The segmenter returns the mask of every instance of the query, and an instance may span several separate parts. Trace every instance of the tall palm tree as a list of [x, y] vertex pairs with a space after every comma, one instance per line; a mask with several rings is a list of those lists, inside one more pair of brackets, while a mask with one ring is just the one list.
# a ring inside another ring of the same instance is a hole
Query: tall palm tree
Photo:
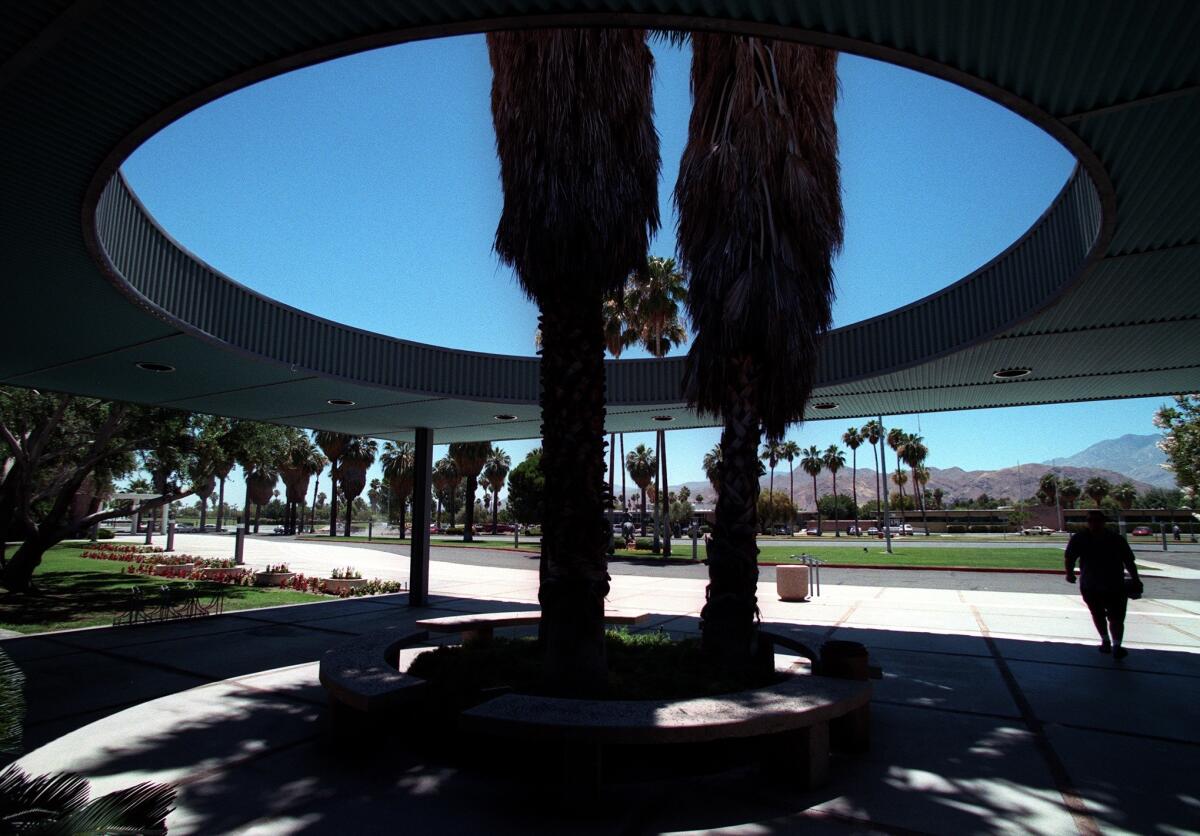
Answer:
[[881, 440], [881, 424], [876, 420], [870, 420], [863, 427], [861, 433], [863, 437], [872, 447], [876, 488], [876, 513], [877, 519], [882, 525], [881, 506], [882, 490], [881, 477], [880, 450], [878, 446]]
[[254, 504], [255, 508], [254, 523], [254, 533], [258, 535], [261, 511], [261, 506], [270, 502], [279, 476], [278, 471], [273, 463], [263, 462], [258, 462], [251, 464], [243, 463], [243, 469], [245, 476], [247, 505]]
[[323, 468], [322, 456], [315, 443], [303, 431], [295, 431], [290, 444], [279, 464], [279, 470], [284, 482], [288, 507], [288, 512], [285, 521], [285, 530], [290, 534], [295, 534], [300, 520], [299, 507], [303, 505], [307, 492], [309, 481]]
[[1124, 511], [1131, 508], [1136, 498], [1137, 494], [1136, 488], [1130, 482], [1126, 481], [1121, 483], [1112, 489], [1111, 495]]
[[344, 533], [346, 537], [351, 537], [352, 513], [354, 501], [362, 492], [366, 486], [367, 471], [375, 461], [378, 449], [377, 441], [361, 436], [350, 436], [341, 453], [341, 463], [338, 469], [341, 489], [346, 501]]
[[[769, 493], [772, 498], [774, 497], [774, 490], [773, 486], [774, 478], [774, 471], [780, 461], [783, 457], [782, 442], [780, 440], [768, 438], [762, 446], [761, 452], [759, 456], [760, 461], [766, 461], [769, 467]], [[766, 520], [765, 523], [769, 525], [774, 523], [774, 520]], [[773, 509], [774, 503], [769, 506]]]
[[218, 481], [217, 520], [215, 528], [219, 531], [223, 529], [225, 505], [224, 496], [225, 482], [236, 463], [236, 457], [233, 452], [222, 448], [222, 453], [215, 458], [213, 464], [213, 474]]
[[903, 491], [903, 487], [908, 481], [908, 474], [903, 470], [898, 469], [892, 473], [889, 477], [897, 488], [899, 493], [898, 497], [899, 507], [901, 511], [901, 530], [904, 531], [903, 513], [905, 498]]
[[750, 665], [756, 642], [758, 446], [764, 432], [768, 438], [783, 438], [788, 425], [802, 419], [814, 384], [820, 341], [831, 320], [832, 258], [843, 240], [835, 108], [837, 94], [836, 53], [795, 43], [738, 35], [694, 33], [691, 78], [693, 109], [674, 194], [679, 216], [677, 240], [681, 266], [690, 279], [686, 308], [697, 333], [685, 365], [684, 388], [689, 404], [723, 420], [721, 483], [709, 560], [710, 581], [702, 617], [703, 645], [729, 666]]
[[852, 426], [843, 433], [842, 440], [852, 452], [852, 497], [854, 508], [855, 532], [861, 535], [861, 527], [859, 517], [859, 506], [857, 502], [857, 449], [862, 444], [864, 437], [857, 427]]
[[433, 474], [434, 489], [437, 493], [439, 501], [446, 507], [449, 513], [449, 528], [454, 528], [456, 521], [456, 511], [457, 493], [461, 478], [453, 461], [448, 455], [434, 463]]
[[463, 542], [473, 542], [474, 508], [478, 477], [486, 463], [492, 448], [491, 442], [461, 442], [449, 444], [449, 454], [459, 474], [466, 479], [466, 494]]
[[309, 517], [309, 533], [315, 533], [315, 522], [316, 510], [319, 496], [324, 496], [318, 493], [319, 487], [319, 477], [325, 468], [329, 463], [323, 453], [318, 452], [315, 456], [314, 460], [313, 499], [312, 506]]
[[1065, 508], [1073, 509], [1076, 503], [1083, 492], [1081, 487], [1072, 479], [1068, 477], [1063, 477], [1058, 484], [1058, 493]]
[[[637, 343], [638, 333], [632, 322], [632, 302], [628, 301], [630, 283], [628, 278], [623, 286], [613, 290], [610, 296], [604, 300], [603, 309], [604, 336], [606, 349], [615, 359], [619, 359], [624, 350]], [[621, 502], [621, 510], [626, 512], [625, 471], [623, 464], [618, 468], [615, 456], [618, 433], [609, 433], [609, 444], [608, 493], [615, 503], [615, 486], [616, 470], [620, 470], [622, 487]], [[620, 463], [625, 461], [624, 444], [624, 433], [620, 433]]]
[[603, 689], [606, 678], [603, 611], [609, 587], [606, 557], [612, 534], [604, 519], [603, 428], [605, 393], [603, 300], [620, 288], [631, 271], [644, 269], [649, 240], [659, 221], [657, 183], [660, 162], [652, 108], [652, 58], [643, 29], [576, 29], [493, 31], [486, 36], [493, 73], [492, 109], [504, 202], [494, 246], [502, 260], [513, 267], [524, 291], [539, 304], [542, 336], [541, 395], [546, 502], [539, 591], [546, 686], [559, 694]]
[[817, 485], [817, 478], [824, 468], [824, 460], [822, 452], [814, 444], [803, 450], [803, 456], [801, 460], [801, 468], [813, 479], [813, 488], [814, 506], [817, 516], [817, 530], [818, 536], [822, 534], [821, 517], [819, 506], [819, 497]]
[[1101, 505], [1102, 501], [1109, 495], [1112, 490], [1112, 485], [1105, 479], [1101, 477], [1093, 477], [1088, 479], [1084, 488], [1084, 492], [1095, 504], [1098, 509]]
[[788, 530], [789, 534], [793, 533], [795, 520], [794, 479], [794, 471], [793, 462], [802, 455], [801, 447], [793, 440], [788, 440], [783, 443], [781, 450], [782, 458], [787, 461], [789, 472], [789, 499], [792, 509], [792, 513], [788, 523]]
[[489, 486], [492, 492], [492, 534], [497, 533], [498, 523], [498, 498], [511, 467], [511, 457], [502, 448], [492, 447], [490, 451], [483, 471], [487, 478]]
[[919, 463], [912, 468], [912, 475], [914, 487], [914, 491], [921, 497], [921, 505], [923, 524], [925, 531], [925, 536], [930, 536], [926, 514], [926, 509], [924, 500], [925, 490], [930, 478], [930, 472], [923, 463]]
[[911, 469], [913, 476], [912, 480], [914, 496], [914, 502], [921, 511], [925, 535], [929, 536], [928, 522], [921, 483], [917, 475], [917, 469], [922, 468], [928, 452], [922, 436], [915, 434], [906, 434], [900, 449], [900, 455], [904, 462]]
[[703, 456], [702, 467], [708, 480], [712, 486], [715, 493], [719, 494], [720, 488], [719, 476], [722, 457], [721, 444], [717, 444]]
[[[645, 268], [630, 275], [626, 283], [626, 307], [628, 320], [638, 342], [654, 357], [662, 358], [673, 348], [686, 343], [687, 333], [680, 320], [680, 305], [686, 298], [687, 281], [684, 274], [676, 268], [674, 259], [651, 256], [647, 259]], [[656, 432], [657, 457], [662, 469], [661, 478], [663, 489], [657, 493], [662, 506], [657, 514], [664, 534], [663, 556], [671, 555], [671, 531], [665, 430], [659, 428]]]
[[646, 534], [646, 506], [647, 490], [653, 481], [658, 469], [655, 454], [643, 444], [639, 444], [627, 456], [625, 466], [630, 476], [638, 486], [641, 506], [641, 533], [644, 538]]
[[330, 519], [329, 536], [336, 536], [338, 517], [338, 483], [340, 478], [339, 469], [339, 462], [346, 447], [351, 437], [345, 434], [327, 431], [317, 431], [314, 440], [328, 460], [330, 465], [331, 490], [330, 495]]
[[[896, 457], [896, 472], [901, 472], [901, 450], [908, 434], [899, 427], [892, 427], [886, 434], [886, 443], [893, 451]], [[899, 481], [893, 480], [897, 486], [900, 493], [900, 504], [901, 526], [904, 522], [905, 497], [903, 486], [907, 479]]]
[[415, 484], [415, 446], [410, 442], [385, 443], [383, 452], [380, 458], [383, 476], [389, 487], [393, 500], [397, 503], [399, 510], [399, 533], [401, 540], [406, 536], [406, 502], [413, 492]]
[[839, 501], [836, 482], [837, 472], [845, 466], [845, 453], [833, 443], [822, 453], [822, 461], [826, 469], [830, 471], [832, 478], [832, 488], [834, 503], [835, 537], [840, 537], [839, 516]]

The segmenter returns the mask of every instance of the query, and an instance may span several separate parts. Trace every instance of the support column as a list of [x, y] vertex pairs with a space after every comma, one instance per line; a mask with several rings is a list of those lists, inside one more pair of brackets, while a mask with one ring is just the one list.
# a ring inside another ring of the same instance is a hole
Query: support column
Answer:
[[246, 527], [239, 522], [235, 530], [235, 537], [234, 560], [235, 565], [240, 566], [244, 564], [244, 547], [246, 531]]
[[425, 607], [428, 602], [429, 577], [431, 500], [433, 456], [433, 431], [428, 428], [417, 428], [415, 432], [414, 459], [414, 484], [412, 498], [412, 530], [410, 556], [409, 603], [410, 607]]
[[176, 522], [170, 522], [167, 524], [166, 535], [166, 543], [165, 552], [174, 552], [174, 545]]

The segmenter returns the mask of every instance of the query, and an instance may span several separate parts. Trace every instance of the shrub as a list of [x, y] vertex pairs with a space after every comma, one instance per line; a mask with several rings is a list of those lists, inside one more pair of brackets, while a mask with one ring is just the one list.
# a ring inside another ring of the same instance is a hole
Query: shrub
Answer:
[[263, 571], [266, 573], [288, 573], [289, 569], [287, 564], [270, 565]]
[[962, 524], [947, 524], [946, 529], [946, 533], [965, 533], [967, 530], [967, 526]]
[[356, 570], [352, 567], [345, 567], [344, 569], [338, 568], [333, 569], [329, 578], [334, 580], [341, 579], [361, 579], [361, 573]]
[[626, 542], [624, 538], [620, 536], [614, 536], [612, 542], [612, 548], [616, 550], [626, 549]]
[[114, 532], [110, 529], [106, 528], [99, 528], [97, 531], [97, 539], [102, 540], [112, 540], [115, 536]]
[[451, 527], [446, 529], [443, 533], [447, 535], [454, 536], [461, 536], [463, 533], [463, 527]]
[[635, 540], [635, 549], [645, 551], [650, 551], [653, 547], [653, 542], [652, 538], [646, 537], [640, 537]]
[[990, 533], [990, 526], [982, 524], [970, 524], [967, 529], [970, 533]]

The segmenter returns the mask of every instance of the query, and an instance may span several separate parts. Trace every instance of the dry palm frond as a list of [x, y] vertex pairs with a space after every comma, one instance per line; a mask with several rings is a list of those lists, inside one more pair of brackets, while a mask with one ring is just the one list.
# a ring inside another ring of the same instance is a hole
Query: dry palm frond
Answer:
[[831, 321], [832, 257], [841, 246], [843, 230], [834, 107], [837, 93], [836, 53], [808, 46], [744, 36], [694, 33], [692, 72], [693, 112], [674, 196], [680, 215], [678, 238], [682, 266], [689, 277], [688, 312], [697, 334], [687, 360], [685, 387], [690, 404], [720, 417], [729, 386], [727, 378], [735, 358], [749, 358], [755, 371], [755, 402], [768, 437], [781, 437], [788, 424], [800, 419], [813, 386], [820, 340]]
[[644, 269], [649, 236], [658, 227], [657, 184], [659, 169], [658, 139], [649, 106], [653, 62], [642, 31], [629, 29], [560, 29], [490, 33], [487, 38], [493, 72], [492, 107], [505, 201], [495, 238], [495, 251], [515, 269], [523, 290], [537, 302], [555, 296], [587, 299], [618, 288], [630, 272]]

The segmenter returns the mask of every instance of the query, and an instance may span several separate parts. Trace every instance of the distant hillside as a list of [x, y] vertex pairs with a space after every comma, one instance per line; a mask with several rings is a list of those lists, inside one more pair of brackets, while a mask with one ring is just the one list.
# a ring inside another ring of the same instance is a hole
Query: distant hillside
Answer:
[[1162, 436], [1155, 434], [1143, 435], [1127, 434], [1118, 438], [1105, 440], [1092, 445], [1084, 450], [1068, 457], [1058, 458], [1044, 464], [1062, 465], [1087, 468], [1101, 468], [1124, 474], [1131, 479], [1145, 482], [1156, 487], [1172, 489], [1176, 486], [1173, 474], [1160, 466], [1166, 462], [1166, 456], [1155, 446]]

